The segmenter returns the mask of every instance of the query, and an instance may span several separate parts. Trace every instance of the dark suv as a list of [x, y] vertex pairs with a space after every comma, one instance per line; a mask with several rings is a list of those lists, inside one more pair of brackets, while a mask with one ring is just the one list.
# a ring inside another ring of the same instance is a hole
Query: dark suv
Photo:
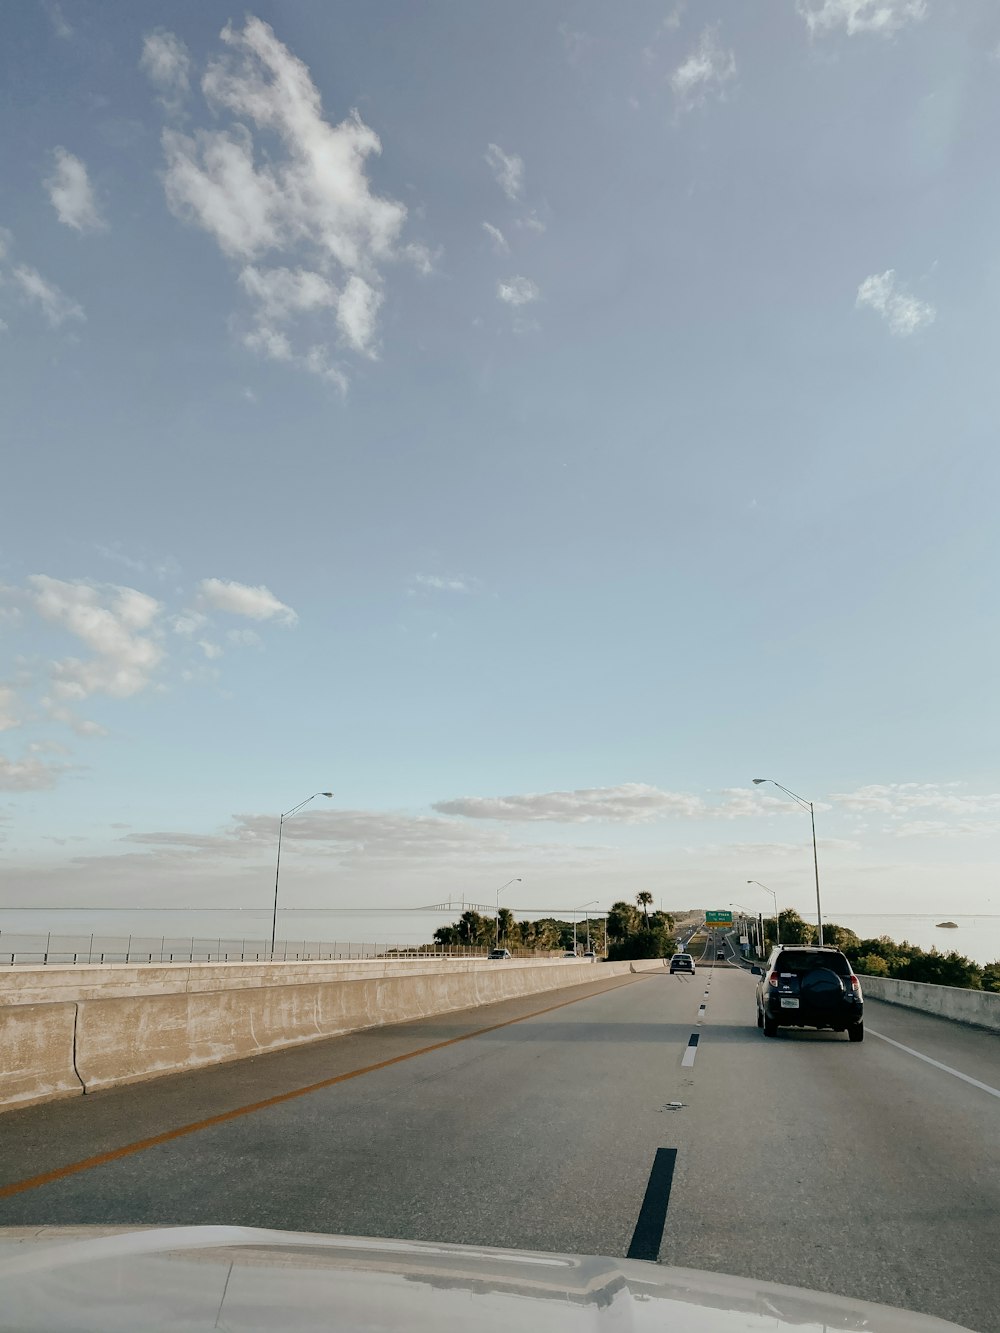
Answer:
[[863, 998], [859, 981], [845, 955], [834, 947], [779, 946], [772, 950], [756, 989], [757, 1023], [767, 1037], [776, 1037], [780, 1026], [801, 1026], [846, 1031], [852, 1043], [864, 1040]]

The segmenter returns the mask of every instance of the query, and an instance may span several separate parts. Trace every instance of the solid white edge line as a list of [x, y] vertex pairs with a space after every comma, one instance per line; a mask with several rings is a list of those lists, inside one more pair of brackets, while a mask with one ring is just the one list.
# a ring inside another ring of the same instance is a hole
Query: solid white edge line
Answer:
[[876, 1037], [901, 1050], [995, 1097], [1000, 1098], [1000, 1090], [980, 1081], [926, 1055], [870, 1028], [866, 1028], [867, 1034]]

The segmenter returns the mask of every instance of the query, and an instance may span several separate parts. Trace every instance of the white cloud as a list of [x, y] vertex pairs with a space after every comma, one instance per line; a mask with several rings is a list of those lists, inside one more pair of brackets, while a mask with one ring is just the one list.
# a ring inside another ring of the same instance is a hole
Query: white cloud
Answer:
[[[787, 814], [799, 808], [785, 797], [765, 795], [755, 789], [731, 788], [715, 794], [722, 800], [709, 800], [695, 793], [668, 791], [643, 783], [626, 783], [613, 787], [495, 797], [464, 797], [435, 804], [433, 808], [440, 813], [480, 819], [577, 823], [598, 820], [626, 823], [644, 823], [666, 818], [707, 819], [725, 819], [758, 818], [762, 815]], [[830, 808], [817, 802], [817, 810]]]
[[163, 29], [157, 29], [145, 35], [140, 60], [140, 66], [155, 86], [159, 89], [161, 100], [166, 108], [172, 112], [178, 111], [189, 94], [191, 61], [186, 45], [175, 35]]
[[904, 821], [890, 826], [882, 831], [898, 838], [914, 837], [933, 838], [980, 836], [993, 835], [1000, 831], [1000, 821], [995, 820], [963, 820], [957, 823], [941, 820], [920, 820]]
[[94, 231], [102, 229], [107, 225], [101, 216], [85, 164], [64, 148], [58, 146], [54, 151], [54, 164], [52, 172], [45, 182], [50, 200], [61, 222], [77, 231]]
[[164, 654], [159, 642], [148, 636], [161, 608], [157, 600], [135, 589], [114, 586], [106, 587], [85, 582], [64, 582], [40, 574], [28, 577], [35, 609], [44, 619], [61, 626], [81, 640], [95, 655], [86, 662], [72, 657], [52, 664], [53, 689], [59, 700], [80, 700], [96, 693], [125, 698], [147, 687]]
[[497, 281], [497, 298], [501, 301], [511, 305], [517, 307], [539, 300], [540, 293], [536, 284], [528, 278], [521, 276], [516, 276], [504, 281]]
[[670, 816], [697, 817], [705, 813], [704, 801], [690, 794], [665, 791], [645, 784], [627, 783], [616, 787], [561, 791], [489, 798], [466, 797], [435, 803], [433, 807], [438, 813], [468, 818], [521, 822], [581, 823], [599, 821], [633, 824], [649, 822]]
[[959, 783], [910, 783], [869, 784], [853, 792], [833, 794], [833, 801], [856, 813], [880, 813], [899, 818], [913, 811], [935, 811], [964, 816], [986, 813], [1000, 814], [1000, 793], [968, 794], [963, 792]]
[[47, 322], [55, 329], [70, 321], [82, 321], [86, 318], [82, 307], [70, 299], [54, 284], [49, 282], [40, 275], [37, 270], [29, 266], [23, 265], [14, 269], [13, 277], [28, 301], [38, 306]]
[[522, 195], [524, 184], [524, 163], [522, 158], [516, 154], [507, 154], [496, 144], [490, 142], [484, 159], [490, 167], [498, 184], [508, 198], [514, 202]]
[[206, 659], [213, 660], [223, 656], [224, 650], [220, 645], [207, 640], [199, 640], [198, 645], [201, 649]]
[[689, 110], [704, 103], [711, 91], [723, 96], [725, 86], [736, 74], [736, 60], [733, 51], [723, 49], [719, 44], [717, 27], [709, 26], [702, 33], [697, 45], [684, 62], [675, 69], [671, 77], [671, 84], [679, 110]]
[[337, 323], [347, 343], [353, 350], [370, 355], [376, 328], [378, 311], [383, 299], [382, 294], [356, 274], [349, 278], [338, 303], [337, 312]]
[[290, 626], [297, 623], [298, 617], [294, 610], [278, 600], [266, 586], [249, 586], [235, 582], [212, 578], [203, 580], [199, 585], [200, 596], [204, 603], [214, 609], [260, 621], [275, 619], [279, 622]]
[[54, 787], [61, 771], [60, 767], [48, 764], [38, 759], [12, 760], [0, 754], [0, 790], [15, 791], [45, 790]]
[[454, 576], [444, 577], [435, 575], [415, 574], [412, 582], [419, 587], [431, 590], [463, 592], [471, 592], [476, 588], [477, 582], [464, 576]]
[[481, 225], [491, 239], [494, 249], [497, 254], [504, 255], [508, 254], [510, 247], [501, 230], [489, 222], [484, 221]]
[[240, 272], [239, 281], [245, 292], [252, 297], [265, 319], [281, 322], [303, 312], [312, 312], [337, 306], [338, 294], [334, 285], [320, 273], [308, 270], [279, 267], [267, 270], [248, 265]]
[[[383, 300], [383, 265], [402, 260], [427, 273], [433, 264], [425, 246], [398, 243], [408, 213], [403, 203], [374, 194], [365, 171], [368, 158], [381, 152], [379, 136], [354, 111], [337, 126], [324, 120], [320, 97], [307, 68], [276, 37], [270, 26], [251, 16], [241, 30], [229, 25], [220, 34], [228, 52], [208, 65], [200, 86], [214, 113], [233, 117], [228, 127], [195, 130], [190, 136], [168, 128], [163, 135], [166, 198], [174, 214], [208, 231], [226, 256], [243, 261], [240, 282], [252, 301], [253, 328], [243, 337], [246, 345], [275, 360], [295, 364], [342, 387], [346, 382], [344, 369], [332, 363], [321, 325], [304, 351], [298, 347], [298, 322], [327, 316], [329, 334], [353, 352], [372, 357], [376, 348], [377, 316]], [[257, 267], [258, 262], [270, 254], [290, 257], [294, 266]]]
[[841, 27], [850, 36], [864, 33], [891, 36], [907, 23], [923, 21], [928, 11], [926, 0], [797, 0], [797, 11], [807, 24], [811, 35], [824, 35]]
[[897, 284], [895, 270], [888, 270], [883, 273], [869, 276], [859, 285], [856, 298], [856, 308], [869, 307], [881, 316], [893, 334], [902, 337], [907, 337], [933, 323], [937, 313], [933, 306], [914, 297]]
[[[486, 831], [464, 821], [386, 811], [340, 809], [324, 804], [285, 824], [284, 835], [290, 849], [295, 846], [338, 853], [344, 860], [410, 863], [414, 860], [465, 858], [511, 849], [507, 834], [491, 830]], [[272, 814], [239, 815], [224, 834], [187, 833], [182, 831], [131, 833], [121, 840], [132, 844], [193, 850], [201, 854], [214, 853], [226, 857], [252, 854], [260, 847], [272, 848], [276, 832], [276, 819]]]

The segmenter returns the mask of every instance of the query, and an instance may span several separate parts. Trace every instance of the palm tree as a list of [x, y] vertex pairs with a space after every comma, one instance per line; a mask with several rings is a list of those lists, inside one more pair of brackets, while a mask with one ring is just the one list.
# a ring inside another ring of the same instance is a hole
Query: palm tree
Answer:
[[636, 901], [643, 910], [646, 921], [646, 928], [649, 929], [649, 907], [654, 901], [653, 895], [648, 891], [642, 891], [637, 894]]

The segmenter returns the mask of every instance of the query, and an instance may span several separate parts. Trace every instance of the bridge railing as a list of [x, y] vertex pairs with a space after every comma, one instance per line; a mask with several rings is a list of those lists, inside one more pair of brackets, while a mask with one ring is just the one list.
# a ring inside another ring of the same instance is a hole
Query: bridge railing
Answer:
[[0, 966], [26, 965], [143, 964], [236, 962], [364, 960], [386, 958], [482, 958], [486, 951], [481, 947], [459, 946], [423, 948], [380, 941], [361, 942], [293, 940], [277, 940], [272, 957], [270, 939], [178, 937], [83, 935], [57, 934], [14, 934], [4, 932], [0, 934]]

